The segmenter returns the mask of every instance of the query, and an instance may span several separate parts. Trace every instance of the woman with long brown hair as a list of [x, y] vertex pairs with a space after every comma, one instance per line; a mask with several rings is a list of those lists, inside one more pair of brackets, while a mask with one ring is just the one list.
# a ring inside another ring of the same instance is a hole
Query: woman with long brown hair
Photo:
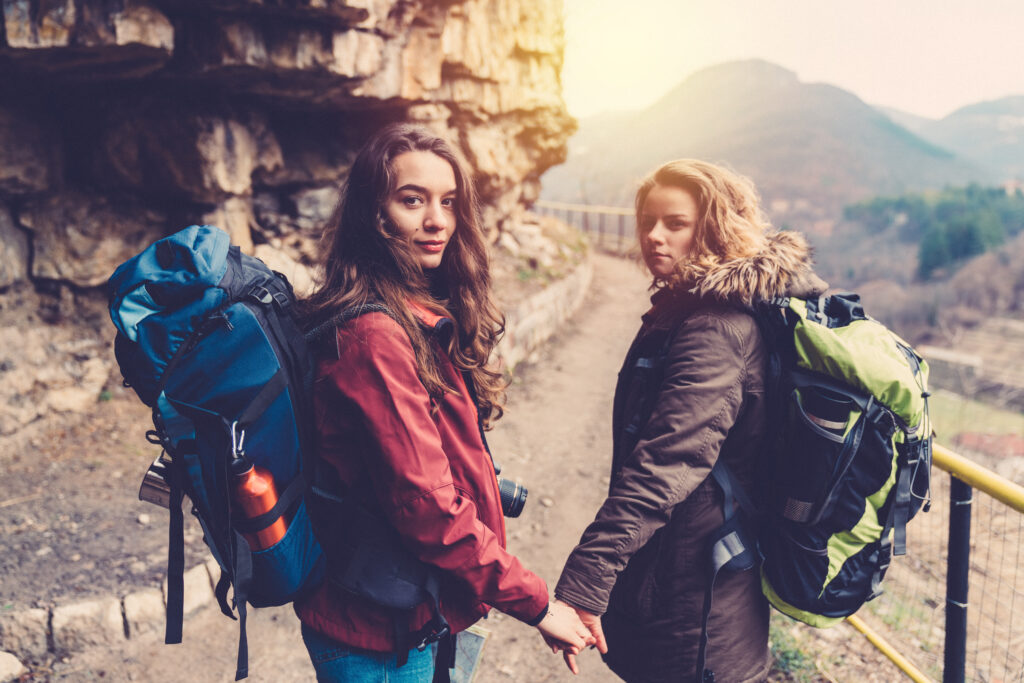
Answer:
[[[324, 233], [323, 285], [303, 304], [308, 327], [315, 330], [317, 361], [314, 388], [317, 457], [328, 474], [330, 499], [345, 500], [382, 523], [436, 585], [435, 605], [429, 599], [397, 619], [395, 610], [363, 594], [342, 588], [344, 581], [330, 580], [296, 606], [319, 681], [431, 681], [435, 671], [433, 641], [468, 627], [494, 607], [538, 628], [546, 639], [577, 651], [593, 639], [572, 610], [562, 606], [549, 608], [546, 584], [505, 550], [505, 533], [498, 482], [482, 433], [501, 413], [503, 377], [487, 363], [503, 329], [503, 319], [492, 300], [487, 252], [472, 182], [453, 146], [424, 127], [400, 124], [385, 127], [364, 146], [353, 164], [338, 211]], [[330, 564], [346, 563], [338, 537], [351, 533], [352, 520], [325, 519], [322, 513], [316, 526]], [[437, 671], [446, 670], [452, 660], [437, 654]]]
[[[724, 523], [724, 493], [710, 473], [718, 460], [726, 464], [745, 491], [754, 492], [755, 461], [767, 435], [765, 392], [766, 346], [753, 317], [744, 310], [758, 301], [786, 295], [817, 296], [828, 286], [811, 271], [809, 246], [798, 233], [774, 231], [763, 214], [753, 183], [723, 167], [687, 158], [664, 164], [644, 179], [636, 195], [637, 234], [644, 263], [652, 277], [653, 297], [620, 373], [614, 402], [612, 474], [608, 497], [570, 555], [555, 590], [556, 597], [574, 607], [591, 630], [610, 668], [630, 683], [693, 681], [743, 682], [764, 680], [768, 671], [768, 609], [755, 568], [712, 576], [711, 543]], [[567, 663], [575, 670], [574, 655], [566, 654]]]

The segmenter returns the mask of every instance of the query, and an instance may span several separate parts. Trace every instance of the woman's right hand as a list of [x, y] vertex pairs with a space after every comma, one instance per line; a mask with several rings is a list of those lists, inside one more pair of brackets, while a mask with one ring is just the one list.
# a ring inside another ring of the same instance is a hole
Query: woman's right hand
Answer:
[[[550, 604], [548, 612], [544, 618], [537, 626], [546, 644], [555, 652], [560, 650], [566, 653], [577, 654], [585, 647], [596, 642], [594, 637], [577, 615], [573, 608], [563, 602], [557, 601]], [[578, 673], [578, 667], [572, 666], [573, 674]]]
[[[589, 612], [581, 608], [570, 605], [559, 600], [554, 604], [563, 605], [570, 609], [574, 610], [578, 617], [591, 634], [592, 643], [602, 655], [607, 654], [608, 650], [607, 643], [604, 635], [600, 616]], [[563, 656], [568, 667], [574, 674], [578, 674], [578, 665], [576, 661], [576, 653], [568, 649], [563, 649]], [[557, 651], [557, 647], [552, 649]]]

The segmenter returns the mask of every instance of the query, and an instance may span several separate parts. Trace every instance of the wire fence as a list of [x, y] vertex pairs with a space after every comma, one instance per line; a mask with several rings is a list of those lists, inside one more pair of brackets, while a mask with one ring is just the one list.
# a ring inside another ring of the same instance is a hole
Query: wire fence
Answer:
[[894, 558], [883, 583], [884, 593], [867, 605], [857, 614], [931, 678], [942, 679], [945, 626], [946, 565], [948, 557], [946, 539], [949, 517], [949, 479], [939, 473], [934, 473], [931, 509], [927, 512], [920, 512], [908, 525], [907, 556]]
[[[907, 555], [894, 558], [883, 581], [884, 593], [857, 612], [855, 626], [866, 625], [873, 642], [915, 680], [974, 681], [981, 683], [1024, 683], [1024, 489], [941, 447], [936, 447], [936, 468], [933, 472], [930, 511], [918, 513], [908, 526]], [[581, 229], [599, 248], [623, 254], [629, 253], [635, 244], [633, 209], [537, 201], [535, 210]]]
[[[908, 526], [908, 555], [894, 559], [885, 578], [883, 595], [868, 604], [857, 614], [930, 678], [945, 681], [976, 681], [986, 683], [1024, 683], [1024, 490], [994, 474], [984, 471], [996, 489], [977, 481], [975, 488], [965, 484], [972, 470], [983, 470], [940, 447], [938, 451], [945, 454], [933, 475], [931, 511], [917, 515]], [[966, 599], [953, 597], [958, 564], [962, 566]], [[956, 546], [957, 517], [966, 524], [963, 548], [954, 551], [951, 559], [950, 548]], [[966, 618], [964, 634], [951, 631], [949, 617], [955, 629], [958, 615]], [[947, 477], [939, 468], [952, 472]]]
[[1022, 551], [1024, 543], [1024, 516], [987, 496], [979, 498], [976, 491], [974, 511], [977, 520], [972, 526], [970, 609], [968, 613], [968, 643], [974, 646], [969, 648], [967, 665], [972, 680], [1024, 683], [1024, 569]]
[[635, 242], [634, 226], [635, 222], [635, 212], [630, 208], [577, 204], [539, 200], [534, 203], [534, 210], [541, 215], [551, 216], [576, 227], [589, 237], [594, 245], [603, 250], [621, 254], [629, 253]]

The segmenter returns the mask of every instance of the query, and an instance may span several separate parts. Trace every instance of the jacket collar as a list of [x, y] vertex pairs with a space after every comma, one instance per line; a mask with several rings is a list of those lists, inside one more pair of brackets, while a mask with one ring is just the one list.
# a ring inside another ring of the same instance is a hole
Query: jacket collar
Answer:
[[813, 272], [810, 247], [801, 234], [789, 231], [779, 231], [766, 235], [762, 249], [751, 256], [723, 262], [701, 264], [688, 262], [682, 264], [678, 283], [670, 289], [695, 295], [700, 298], [747, 305], [781, 296], [817, 297], [828, 288], [828, 284]]
[[666, 287], [655, 291], [651, 298], [651, 308], [642, 317], [643, 326], [648, 329], [671, 326], [673, 320], [677, 319], [679, 314], [696, 306], [700, 301], [700, 297], [696, 293], [680, 288], [672, 288]]
[[408, 302], [410, 309], [419, 322], [425, 329], [430, 330], [433, 334], [442, 344], [446, 344], [451, 338], [455, 330], [453, 318], [433, 312], [414, 300], [409, 299]]

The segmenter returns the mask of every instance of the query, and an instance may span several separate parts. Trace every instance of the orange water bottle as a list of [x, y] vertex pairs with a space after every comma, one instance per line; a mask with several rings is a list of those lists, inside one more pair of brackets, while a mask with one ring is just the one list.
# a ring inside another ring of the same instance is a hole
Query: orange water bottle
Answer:
[[[257, 517], [270, 511], [278, 501], [278, 494], [272, 475], [264, 468], [256, 466], [246, 458], [241, 448], [242, 439], [237, 440], [234, 450], [234, 456], [231, 463], [231, 471], [233, 475], [233, 493], [236, 504], [241, 508], [243, 517], [249, 519]], [[283, 538], [287, 530], [287, 523], [283, 514], [268, 526], [255, 532], [243, 533], [244, 537], [253, 551], [265, 549], [275, 544]]]

